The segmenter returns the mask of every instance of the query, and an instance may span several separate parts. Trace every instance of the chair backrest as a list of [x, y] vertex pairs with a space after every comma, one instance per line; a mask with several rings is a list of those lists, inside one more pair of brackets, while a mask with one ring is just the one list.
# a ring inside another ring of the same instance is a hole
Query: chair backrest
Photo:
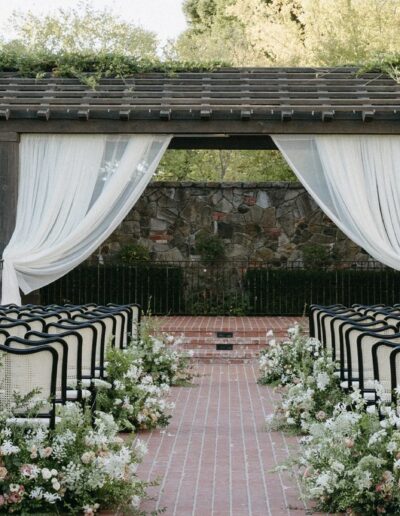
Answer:
[[24, 349], [36, 346], [49, 346], [54, 349], [55, 349], [58, 355], [57, 377], [56, 386], [56, 398], [58, 402], [65, 403], [66, 399], [67, 377], [68, 351], [68, 347], [65, 341], [57, 336], [47, 335], [45, 339], [34, 339], [10, 337], [6, 340], [5, 345], [11, 347], [18, 349]]
[[51, 323], [47, 325], [46, 330], [49, 334], [62, 336], [65, 332], [76, 333], [80, 335], [82, 344], [82, 378], [92, 378], [95, 374], [95, 367], [100, 367], [100, 355], [97, 357], [97, 329], [89, 323], [82, 323], [72, 320], [63, 320], [58, 323]]
[[400, 327], [400, 317], [394, 314], [389, 314], [384, 319], [386, 323], [397, 327]]
[[106, 306], [122, 309], [124, 308], [128, 309], [129, 319], [129, 327], [128, 332], [130, 335], [131, 339], [136, 340], [139, 336], [139, 330], [141, 319], [141, 307], [138, 303], [133, 303], [125, 305], [119, 305], [111, 303]]
[[[0, 329], [0, 344], [3, 345], [4, 345], [6, 340], [10, 335], [6, 330]], [[0, 366], [1, 368], [1, 363]]]
[[115, 332], [114, 345], [119, 348], [125, 348], [128, 343], [128, 330], [129, 318], [128, 309], [121, 309], [110, 307], [102, 307], [98, 307], [93, 313], [96, 314], [112, 314], [115, 319]]
[[358, 379], [358, 370], [359, 366], [357, 338], [361, 335], [363, 335], [367, 332], [379, 336], [382, 340], [387, 335], [393, 335], [397, 333], [396, 328], [381, 321], [375, 321], [374, 323], [365, 325], [354, 325], [345, 329], [344, 334], [345, 350], [346, 362], [341, 365], [341, 369], [347, 368], [349, 383], [351, 386], [351, 381], [354, 376]]
[[349, 315], [350, 317], [342, 316], [333, 317], [330, 321], [331, 346], [332, 350], [332, 360], [339, 360], [343, 359], [344, 347], [344, 329], [355, 324], [362, 325], [364, 324], [367, 325], [375, 322], [373, 318], [357, 313]]
[[32, 331], [38, 331], [43, 332], [45, 328], [46, 324], [46, 320], [41, 317], [35, 316], [28, 314], [21, 313], [18, 317], [18, 319], [23, 321], [27, 323]]
[[344, 318], [341, 320], [359, 320], [365, 317], [361, 314], [352, 310], [352, 311], [343, 313], [327, 312], [320, 315], [321, 338], [320, 340], [323, 345], [334, 358], [335, 352], [332, 331], [332, 321], [339, 317]]
[[310, 332], [310, 336], [313, 336], [321, 342], [323, 338], [322, 331], [322, 316], [327, 313], [340, 315], [338, 314], [354, 313], [354, 310], [347, 308], [339, 306], [330, 308], [331, 307], [325, 307], [316, 305], [312, 305], [312, 323], [314, 334], [314, 336]]
[[103, 367], [105, 359], [105, 341], [106, 325], [104, 321], [85, 315], [79, 315], [75, 316], [71, 319], [78, 324], [86, 323], [92, 325], [96, 330], [96, 367]]
[[105, 348], [114, 347], [115, 343], [115, 336], [117, 329], [117, 319], [114, 313], [110, 312], [106, 313], [95, 310], [87, 314], [83, 315], [80, 314], [74, 317], [77, 321], [81, 316], [82, 319], [95, 320], [100, 320], [104, 322], [105, 326], [105, 331], [104, 338]]
[[399, 386], [400, 388], [400, 347], [395, 347], [397, 348], [392, 349], [390, 357], [391, 381], [392, 402], [396, 403], [397, 406], [399, 402], [399, 396], [396, 391]]
[[31, 329], [29, 325], [26, 322], [17, 320], [12, 322], [12, 319], [9, 323], [9, 321], [5, 322], [0, 322], [0, 328], [1, 330], [5, 330], [10, 335], [16, 337], [24, 338], [27, 332]]
[[[31, 331], [26, 334], [27, 339], [34, 342], [39, 341], [43, 341], [49, 339], [53, 339], [56, 337], [67, 345], [68, 352], [66, 358], [67, 360], [66, 373], [67, 387], [70, 384], [75, 385], [81, 380], [82, 372], [82, 338], [78, 332], [68, 331], [63, 332], [56, 335], [49, 333], [35, 332]], [[59, 351], [59, 357], [61, 353]]]
[[[372, 347], [383, 339], [382, 334], [370, 332], [365, 332], [357, 337], [358, 374], [359, 380], [359, 385], [361, 390], [365, 389], [365, 385], [367, 381], [373, 381], [374, 377]], [[400, 333], [396, 333], [389, 335], [385, 335], [384, 340], [397, 344], [400, 344]]]
[[[55, 420], [55, 403], [57, 379], [58, 357], [57, 351], [52, 346], [32, 346], [21, 349], [13, 346], [8, 346], [0, 345], [0, 361], [2, 365], [0, 369], [0, 405], [4, 407], [10, 408], [14, 400], [12, 394], [16, 391], [23, 397], [29, 394], [34, 390], [40, 391], [33, 399], [46, 402], [40, 411], [40, 415], [50, 417], [50, 426], [54, 428]], [[18, 416], [24, 416], [18, 411]]]
[[392, 383], [391, 360], [391, 354], [394, 348], [399, 347], [399, 344], [384, 340], [381, 341], [373, 345], [372, 349], [373, 365], [373, 370], [374, 380], [378, 381], [383, 387], [385, 392], [390, 395], [389, 401], [392, 401]]

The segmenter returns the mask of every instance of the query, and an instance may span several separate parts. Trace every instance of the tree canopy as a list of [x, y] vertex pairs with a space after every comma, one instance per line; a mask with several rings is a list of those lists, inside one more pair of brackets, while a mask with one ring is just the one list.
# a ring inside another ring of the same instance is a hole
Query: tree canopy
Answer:
[[184, 8], [190, 27], [178, 40], [176, 48], [180, 57], [204, 59], [208, 58], [229, 60], [233, 65], [274, 66], [334, 66], [348, 64], [362, 64], [374, 59], [381, 54], [399, 53], [400, 47], [400, 4], [394, 0], [185, 0]]
[[109, 9], [96, 9], [90, 2], [80, 2], [77, 7], [63, 8], [43, 16], [38, 16], [29, 11], [25, 13], [14, 12], [10, 21], [15, 33], [15, 38], [11, 45], [35, 51], [56, 53], [60, 52], [77, 53], [112, 53], [131, 56], [137, 58], [156, 58], [158, 41], [154, 33], [124, 20]]

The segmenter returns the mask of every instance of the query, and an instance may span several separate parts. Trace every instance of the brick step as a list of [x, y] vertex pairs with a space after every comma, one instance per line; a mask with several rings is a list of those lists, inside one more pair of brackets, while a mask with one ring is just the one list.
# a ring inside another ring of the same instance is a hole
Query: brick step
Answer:
[[257, 360], [258, 354], [249, 352], [221, 351], [196, 350], [191, 358], [191, 362], [196, 363], [209, 363], [213, 364], [224, 363], [246, 363], [251, 362]]
[[[251, 330], [253, 331], [245, 330], [242, 331], [238, 330], [221, 330], [221, 332], [228, 332], [233, 333], [229, 340], [236, 339], [253, 339], [260, 338], [269, 340], [275, 337], [287, 337], [287, 332], [286, 328], [281, 330], [275, 330], [272, 335], [267, 335], [266, 330]], [[197, 338], [222, 339], [225, 337], [218, 337], [216, 331], [194, 330], [176, 330], [163, 327], [162, 332], [177, 338]]]
[[178, 346], [179, 349], [190, 350], [202, 349], [203, 350], [215, 350], [217, 345], [221, 344], [225, 346], [226, 345], [232, 345], [234, 350], [250, 350], [259, 351], [266, 348], [269, 344], [266, 342], [253, 342], [241, 343], [225, 341], [212, 341], [208, 342], [195, 340], [197, 341], [189, 341], [182, 343]]

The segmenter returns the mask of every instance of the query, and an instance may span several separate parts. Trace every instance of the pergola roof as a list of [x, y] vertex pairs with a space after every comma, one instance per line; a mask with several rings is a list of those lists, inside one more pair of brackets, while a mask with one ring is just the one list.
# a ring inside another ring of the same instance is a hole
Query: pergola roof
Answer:
[[368, 73], [358, 76], [355, 68], [226, 68], [211, 72], [149, 73], [138, 74], [124, 79], [117, 78], [101, 79], [94, 90], [77, 79], [47, 77], [38, 79], [21, 77], [12, 73], [0, 73], [0, 131], [15, 131], [106, 132], [164, 132], [178, 134], [214, 135], [218, 133], [238, 135], [245, 134], [259, 135], [280, 132], [400, 132], [400, 85], [386, 75], [379, 73]]

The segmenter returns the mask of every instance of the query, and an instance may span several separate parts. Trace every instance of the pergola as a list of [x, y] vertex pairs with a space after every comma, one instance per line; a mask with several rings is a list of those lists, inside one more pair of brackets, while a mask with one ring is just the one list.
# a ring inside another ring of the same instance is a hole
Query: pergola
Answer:
[[227, 68], [212, 72], [144, 73], [125, 78], [103, 78], [94, 89], [73, 78], [56, 78], [49, 75], [43, 78], [25, 78], [13, 73], [0, 73], [0, 252], [2, 252], [12, 233], [15, 221], [18, 180], [19, 152], [19, 137], [24, 133], [107, 134], [111, 133], [174, 134], [169, 148], [178, 149], [201, 148], [246, 149], [275, 149], [271, 134], [400, 134], [400, 85], [386, 75], [379, 73], [357, 74], [357, 68]]

